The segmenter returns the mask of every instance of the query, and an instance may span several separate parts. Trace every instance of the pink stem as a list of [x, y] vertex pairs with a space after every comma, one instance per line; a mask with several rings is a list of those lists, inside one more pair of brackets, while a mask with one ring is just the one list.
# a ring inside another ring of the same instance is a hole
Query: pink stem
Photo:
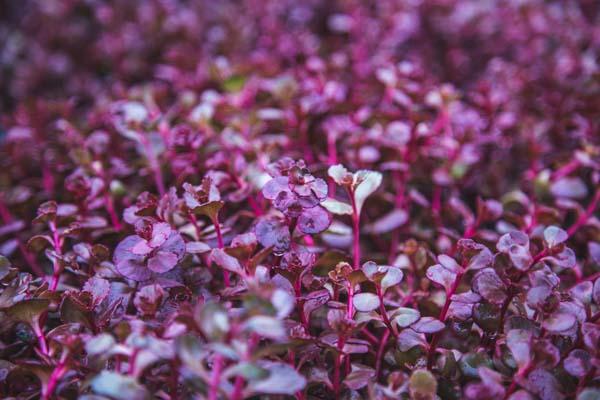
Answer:
[[[234, 390], [231, 397], [232, 400], [240, 400], [242, 397], [243, 388], [244, 382], [244, 378], [240, 376], [237, 376], [234, 385]], [[245, 353], [243, 357], [244, 361], [248, 361], [251, 358], [252, 352], [259, 338], [256, 334], [252, 334], [248, 342]]]
[[43, 398], [44, 400], [48, 400], [52, 398], [53, 393], [59, 381], [64, 375], [67, 371], [66, 364], [67, 353], [65, 352], [61, 357], [59, 362], [53, 371], [49, 379]]
[[[224, 244], [221, 229], [220, 224], [218, 220], [218, 213], [214, 218], [213, 222], [215, 229], [215, 230], [217, 237], [218, 246], [219, 250], [224, 248]], [[223, 270], [223, 274], [225, 287], [230, 287], [230, 278], [229, 271]]]
[[297, 306], [298, 307], [298, 311], [300, 315], [301, 322], [307, 333], [309, 332], [309, 323], [306, 315], [304, 311], [304, 300], [302, 299], [301, 286], [302, 285], [301, 281], [301, 277], [298, 277], [296, 281], [294, 286]]
[[48, 349], [46, 339], [44, 334], [40, 326], [39, 322], [38, 322], [32, 327], [33, 329], [39, 344], [41, 353], [44, 355], [48, 355]]
[[380, 286], [377, 286], [376, 291], [380, 301], [380, 312], [382, 316], [384, 324], [385, 324], [388, 330], [388, 336], [390, 332], [395, 336], [393, 337], [397, 337], [397, 334], [392, 325], [387, 314], [387, 312], [385, 308], [383, 296], [383, 293]]
[[340, 390], [340, 372], [341, 368], [342, 352], [344, 345], [344, 338], [341, 334], [338, 339], [337, 347], [338, 353], [335, 358], [334, 375], [333, 390], [334, 388], [335, 398], [339, 398]]
[[139, 349], [135, 348], [132, 352], [130, 359], [128, 373], [130, 375], [134, 375], [136, 371], [135, 369], [136, 365], [136, 361], [139, 351]]
[[580, 163], [578, 159], [573, 159], [570, 161], [562, 166], [552, 174], [551, 179], [553, 181], [557, 180], [572, 173], [573, 172], [578, 169], [581, 164]]
[[389, 329], [385, 331], [378, 348], [376, 356], [376, 380], [380, 376], [382, 360], [385, 348], [389, 338], [390, 334], [390, 330]]
[[[452, 285], [446, 292], [446, 299], [443, 307], [438, 318], [441, 322], [445, 322], [451, 301], [451, 297], [453, 296], [457, 289], [463, 275], [462, 271], [458, 272]], [[433, 335], [431, 343], [429, 347], [427, 359], [427, 368], [430, 369], [432, 368], [438, 341], [440, 337], [440, 332], [437, 332]]]
[[[337, 158], [336, 139], [334, 134], [328, 134], [327, 137], [328, 165], [331, 166], [337, 164]], [[334, 198], [335, 190], [335, 183], [332, 178], [329, 178], [329, 196]]]
[[588, 206], [586, 210], [571, 227], [570, 227], [567, 232], [570, 238], [577, 230], [587, 222], [590, 217], [594, 212], [600, 200], [600, 188], [597, 189], [591, 202]]
[[[359, 225], [360, 217], [358, 213], [353, 191], [349, 189], [348, 192], [351, 200], [351, 204], [353, 212], [352, 216], [353, 226], [353, 269], [357, 271], [360, 267], [360, 236]], [[353, 314], [353, 304], [354, 288], [352, 283], [348, 282], [348, 291], [347, 314], [348, 318], [352, 320]]]
[[209, 400], [217, 400], [222, 367], [223, 367], [223, 357], [219, 354], [215, 355], [215, 360], [213, 366], [212, 374], [210, 382], [209, 395]]
[[113, 226], [116, 231], [120, 231], [122, 228], [119, 218], [115, 210], [114, 203], [112, 196], [107, 192], [106, 194], [105, 192], [105, 200], [107, 209], [107, 213], [108, 212]]
[[352, 320], [353, 316], [353, 304], [354, 288], [352, 283], [348, 282], [348, 286], [347, 289], [348, 293], [347, 314], [347, 318]]
[[535, 364], [529, 363], [520, 368], [519, 367], [517, 374], [513, 376], [513, 378], [510, 385], [505, 394], [504, 399], [508, 399], [513, 392], [514, 392], [517, 387], [518, 383], [519, 380], [527, 376], [529, 372], [533, 369], [534, 365]]
[[42, 178], [43, 182], [44, 190], [51, 195], [53, 194], [54, 190], [54, 178], [49, 170], [49, 168], [46, 164], [43, 168], [42, 173]]
[[[49, 224], [52, 233], [53, 241], [53, 245], [54, 249], [58, 256], [62, 256], [62, 245], [60, 237], [54, 221], [50, 221]], [[53, 262], [53, 275], [51, 284], [49, 289], [53, 292], [56, 291], [60, 276], [61, 269], [56, 257]]]

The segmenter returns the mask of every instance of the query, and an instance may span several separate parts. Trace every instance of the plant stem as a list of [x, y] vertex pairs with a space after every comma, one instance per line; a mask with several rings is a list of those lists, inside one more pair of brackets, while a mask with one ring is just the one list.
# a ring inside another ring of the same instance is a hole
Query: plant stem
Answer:
[[[218, 212], [217, 214], [213, 220], [213, 223], [217, 237], [218, 248], [222, 249], [224, 248], [224, 244], [221, 230], [220, 225], [218, 218]], [[230, 287], [230, 278], [229, 271], [223, 270], [223, 274], [225, 287]]]
[[378, 284], [376, 288], [376, 289], [380, 302], [380, 312], [382, 316], [384, 324], [385, 324], [388, 330], [386, 333], [389, 336], [390, 332], [395, 336], [393, 337], [397, 337], [397, 334], [392, 325], [387, 314], [384, 303], [383, 293], [380, 286]]
[[67, 372], [66, 363], [68, 352], [64, 351], [61, 356], [61, 358], [59, 362], [55, 368], [50, 376], [45, 390], [43, 396], [43, 400], [47, 400], [51, 399], [54, 391], [59, 381], [62, 377]]
[[105, 195], [105, 199], [107, 211], [109, 214], [113, 227], [116, 231], [120, 231], [122, 228], [119, 218], [115, 210], [114, 203], [112, 196], [107, 192]]
[[[336, 135], [330, 132], [327, 135], [327, 153], [328, 157], [327, 160], [327, 164], [330, 166], [337, 164]], [[333, 198], [335, 193], [335, 188], [336, 186], [334, 180], [331, 178], [329, 178], [329, 196]]]
[[348, 319], [352, 319], [353, 317], [353, 304], [354, 288], [352, 283], [348, 282], [348, 286], [347, 289], [348, 293], [347, 314]]
[[529, 363], [528, 363], [517, 371], [517, 374], [513, 376], [513, 378], [509, 387], [507, 390], [504, 398], [506, 399], [510, 397], [510, 395], [514, 392], [517, 387], [518, 383], [519, 380], [526, 377], [531, 370], [533, 369], [534, 365], [535, 364]]
[[[243, 388], [244, 382], [244, 378], [241, 376], [237, 376], [235, 380], [234, 386], [234, 390], [231, 397], [232, 400], [240, 400], [242, 397]], [[243, 356], [243, 360], [246, 361], [250, 360], [253, 350], [255, 346], [259, 339], [257, 334], [251, 334], [246, 350]]]
[[[352, 216], [353, 228], [353, 269], [357, 271], [360, 267], [360, 235], [359, 226], [360, 218], [354, 197], [354, 194], [352, 190], [348, 189], [348, 193], [351, 201], [352, 210], [353, 210]], [[352, 319], [353, 315], [353, 306], [354, 288], [352, 283], [348, 281], [348, 293], [347, 314], [349, 319]]]
[[42, 329], [39, 323], [39, 322], [31, 328], [33, 328], [33, 329], [39, 344], [40, 350], [43, 355], [48, 355], [48, 349], [46, 339]]
[[[451, 299], [459, 285], [462, 277], [464, 273], [463, 271], [459, 271], [456, 276], [454, 281], [451, 287], [446, 292], [446, 297], [444, 305], [441, 311], [438, 319], [442, 322], [446, 321], [448, 311], [451, 303]], [[433, 336], [428, 350], [427, 361], [427, 368], [431, 370], [433, 363], [437, 346], [440, 336], [440, 332], [436, 332]]]
[[375, 376], [377, 380], [380, 376], [382, 360], [385, 348], [389, 338], [390, 334], [390, 330], [388, 328], [384, 333], [384, 334], [379, 345], [376, 356], [376, 374]]
[[301, 288], [302, 284], [301, 280], [301, 276], [297, 277], [294, 287], [296, 299], [298, 310], [300, 317], [301, 323], [305, 329], [306, 333], [310, 332], [309, 331], [309, 324], [306, 315], [304, 311], [304, 301], [302, 298]]
[[359, 225], [360, 219], [357, 209], [353, 194], [351, 196], [351, 203], [353, 212], [352, 216], [353, 228], [353, 266], [354, 270], [358, 270], [360, 267], [360, 229]]
[[337, 346], [338, 352], [336, 355], [334, 369], [334, 378], [333, 387], [335, 395], [335, 398], [339, 398], [340, 390], [340, 372], [341, 368], [342, 352], [344, 345], [344, 341], [345, 341], [344, 337], [340, 334], [338, 338]]
[[[49, 224], [52, 234], [53, 242], [53, 246], [55, 251], [58, 256], [62, 256], [62, 245], [56, 225], [54, 221], [50, 221]], [[56, 291], [60, 276], [61, 268], [59, 263], [56, 257], [54, 257], [53, 264], [53, 275], [51, 284], [49, 289], [53, 292]]]
[[375, 336], [370, 332], [366, 328], [362, 328], [360, 332], [362, 333], [371, 344], [376, 344], [379, 342]]
[[600, 188], [596, 190], [596, 191], [592, 200], [585, 211], [572, 226], [568, 229], [567, 233], [570, 237], [575, 234], [578, 229], [585, 224], [594, 212], [600, 201]]
[[218, 392], [223, 361], [223, 357], [219, 354], [216, 354], [213, 366], [209, 390], [209, 397], [208, 395], [209, 400], [218, 400]]

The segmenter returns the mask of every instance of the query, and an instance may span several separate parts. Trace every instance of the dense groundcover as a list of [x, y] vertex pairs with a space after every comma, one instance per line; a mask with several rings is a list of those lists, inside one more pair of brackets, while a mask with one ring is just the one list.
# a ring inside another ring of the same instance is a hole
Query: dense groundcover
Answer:
[[222, 0], [0, 1], [0, 398], [93, 400], [294, 398], [299, 399], [599, 399], [600, 393], [600, 4], [595, 1], [490, 0], [334, 0]]

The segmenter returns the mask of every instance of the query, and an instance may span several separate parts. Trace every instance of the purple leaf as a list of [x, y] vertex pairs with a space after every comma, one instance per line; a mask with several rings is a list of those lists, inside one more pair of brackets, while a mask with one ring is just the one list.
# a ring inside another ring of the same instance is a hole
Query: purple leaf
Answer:
[[372, 380], [375, 376], [375, 370], [369, 367], [362, 365], [352, 364], [352, 371], [348, 374], [344, 380], [344, 385], [353, 390], [358, 390], [368, 385]]
[[424, 333], [428, 334], [438, 332], [445, 328], [445, 324], [437, 319], [430, 317], [422, 317], [415, 323], [410, 327], [420, 333]]
[[545, 319], [543, 323], [543, 327], [547, 330], [552, 333], [560, 333], [565, 331], [571, 328], [575, 325], [576, 321], [575, 317], [571, 314], [559, 313], [554, 313]]
[[418, 346], [422, 347], [426, 345], [425, 335], [418, 333], [412, 329], [408, 328], [409, 329], [403, 329], [399, 334], [397, 340], [400, 351], [404, 352], [408, 351], [414, 347]]
[[327, 229], [331, 222], [331, 217], [329, 213], [323, 208], [319, 206], [316, 206], [303, 211], [298, 220], [298, 226], [299, 230], [306, 234], [314, 234], [319, 233]]
[[561, 197], [577, 199], [581, 199], [586, 197], [588, 193], [587, 187], [584, 183], [580, 178], [572, 177], [566, 177], [558, 180], [551, 185], [550, 189], [552, 194], [556, 197]]
[[532, 336], [531, 332], [525, 330], [516, 329], [508, 331], [506, 338], [506, 343], [512, 354], [518, 367], [523, 367], [529, 364], [531, 360], [531, 344]]
[[551, 248], [555, 247], [555, 246], [564, 242], [569, 238], [567, 232], [560, 228], [555, 226], [550, 226], [543, 231], [544, 239], [548, 247]]
[[408, 214], [404, 210], [400, 209], [394, 209], [366, 227], [366, 231], [373, 234], [381, 234], [393, 231], [407, 222], [408, 218]]
[[290, 192], [289, 185], [289, 178], [284, 176], [278, 177], [270, 180], [263, 186], [262, 191], [263, 195], [266, 199], [273, 200], [277, 198], [280, 192], [285, 191]]
[[153, 257], [149, 258], [148, 263], [148, 268], [153, 271], [157, 273], [164, 273], [171, 270], [177, 265], [178, 259], [176, 255], [172, 253], [163, 251], [158, 251]]
[[92, 294], [92, 299], [94, 306], [98, 305], [109, 295], [110, 289], [110, 283], [106, 280], [97, 276], [92, 276], [94, 277], [89, 278], [84, 285], [82, 290], [88, 292]]
[[134, 304], [140, 315], [145, 316], [154, 316], [158, 310], [162, 302], [165, 292], [162, 287], [158, 284], [143, 286], [136, 294], [134, 298]]
[[405, 328], [411, 325], [419, 319], [420, 315], [419, 311], [411, 308], [404, 307], [400, 307], [392, 312], [390, 316], [390, 319], [397, 324], [400, 328]]
[[355, 307], [358, 311], [365, 312], [369, 312], [378, 309], [380, 305], [380, 301], [378, 297], [374, 294], [370, 293], [360, 293], [355, 295], [353, 299], [353, 303]]
[[290, 233], [288, 227], [281, 221], [274, 219], [261, 219], [255, 227], [255, 233], [258, 240], [264, 247], [273, 247], [273, 250], [277, 253], [285, 252], [289, 247], [291, 238], [290, 237]]
[[293, 395], [304, 388], [306, 384], [306, 379], [295, 370], [294, 367], [286, 363], [267, 361], [263, 361], [258, 364], [270, 373], [267, 378], [256, 381], [250, 382], [248, 389], [250, 393], [265, 394]]
[[436, 283], [437, 283], [445, 288], [446, 292], [449, 292], [454, 283], [456, 278], [456, 274], [439, 264], [435, 264], [437, 265], [432, 266], [427, 269], [426, 274], [427, 278]]
[[211, 252], [210, 257], [213, 262], [225, 270], [241, 275], [245, 273], [243, 268], [237, 259], [229, 255], [222, 249], [213, 249]]
[[529, 373], [524, 386], [531, 392], [537, 394], [541, 400], [560, 400], [564, 399], [564, 395], [560, 391], [560, 385], [556, 378], [549, 372], [543, 369], [539, 368]]
[[578, 378], [581, 378], [585, 376], [591, 368], [591, 355], [587, 351], [579, 349], [575, 349], [570, 352], [568, 357], [564, 361], [564, 369], [571, 375]]
[[119, 273], [124, 276], [135, 281], [139, 282], [149, 280], [152, 276], [152, 272], [145, 264], [135, 260], [131, 259], [126, 259], [116, 264], [116, 268]]
[[499, 304], [503, 303], [507, 296], [506, 293], [506, 287], [493, 268], [487, 268], [480, 271], [474, 276], [472, 286], [473, 290], [488, 301], [494, 304]]

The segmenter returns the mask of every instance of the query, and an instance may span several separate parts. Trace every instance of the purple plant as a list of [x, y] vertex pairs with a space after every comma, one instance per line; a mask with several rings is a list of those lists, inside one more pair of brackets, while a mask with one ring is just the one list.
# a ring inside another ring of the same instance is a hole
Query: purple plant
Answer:
[[600, 6], [594, 1], [472, 1], [464, 0], [301, 2], [290, 0], [193, 2], [116, 0], [109, 2], [4, 2], [0, 21], [0, 199], [0, 398], [116, 400], [169, 399], [433, 399], [584, 400], [600, 398], [600, 48]]

